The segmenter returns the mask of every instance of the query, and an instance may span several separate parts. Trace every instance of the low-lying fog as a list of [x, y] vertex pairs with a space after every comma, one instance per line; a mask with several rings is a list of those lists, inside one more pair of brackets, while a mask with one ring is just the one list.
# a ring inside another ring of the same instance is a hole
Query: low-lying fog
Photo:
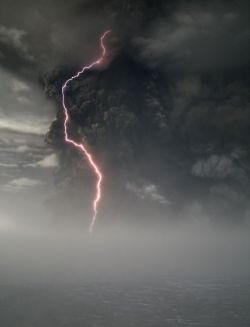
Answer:
[[250, 231], [247, 226], [228, 228], [209, 223], [196, 220], [148, 227], [144, 227], [143, 224], [134, 226], [117, 225], [104, 228], [97, 224], [94, 234], [90, 235], [85, 227], [71, 224], [60, 226], [60, 219], [57, 226], [45, 224], [39, 225], [28, 220], [16, 219], [2, 215], [0, 222], [0, 282], [31, 283], [63, 282], [110, 281], [120, 281], [159, 280], [171, 278], [192, 279], [207, 279], [220, 278], [224, 279], [239, 278], [248, 278], [250, 271], [250, 261], [249, 256], [250, 244], [249, 239]]

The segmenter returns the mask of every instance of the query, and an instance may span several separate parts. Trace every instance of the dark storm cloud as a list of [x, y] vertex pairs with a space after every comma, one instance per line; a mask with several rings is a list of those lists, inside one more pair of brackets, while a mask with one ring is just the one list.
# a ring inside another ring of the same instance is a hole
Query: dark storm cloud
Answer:
[[[68, 95], [73, 126], [72, 131], [78, 129], [75, 138], [83, 136], [85, 141], [91, 146], [102, 163], [109, 183], [109, 191], [113, 188], [116, 194], [113, 199], [125, 190], [131, 193], [147, 207], [146, 201], [153, 208], [153, 203], [164, 204], [163, 210], [167, 216], [184, 215], [186, 208], [196, 202], [206, 214], [227, 218], [229, 213], [235, 215], [240, 207], [242, 220], [246, 215], [248, 196], [243, 196], [239, 206], [239, 202], [231, 200], [228, 194], [243, 193], [248, 192], [249, 172], [247, 168], [249, 164], [248, 143], [249, 109], [249, 94], [246, 81], [227, 82], [220, 78], [204, 79], [200, 76], [180, 76], [169, 79], [167, 84], [152, 75], [152, 72], [138, 70], [138, 66], [124, 57], [113, 61], [108, 69], [101, 73], [90, 73], [87, 78], [81, 78], [69, 88]], [[71, 176], [74, 188], [78, 182], [81, 169], [81, 162], [72, 153], [65, 149], [61, 152], [62, 156], [61, 176]], [[62, 139], [60, 117], [53, 126], [48, 136], [51, 143], [62, 149], [62, 144], [57, 141]], [[229, 192], [215, 192], [217, 185], [223, 180]], [[56, 97], [58, 91], [53, 82], [48, 88]], [[209, 210], [217, 200], [216, 209]], [[66, 158], [68, 165], [64, 164]]]
[[138, 53], [151, 65], [175, 67], [181, 70], [206, 71], [247, 65], [250, 52], [249, 41], [250, 35], [248, 22], [249, 18], [247, 1], [223, 1], [219, 3], [214, 1], [205, 1], [201, 4], [196, 1], [131, 1], [76, 0], [72, 1], [30, 1], [26, 0], [19, 3], [13, 0], [0, 2], [0, 44], [2, 44], [2, 60], [7, 65], [11, 59], [13, 66], [15, 60], [25, 65], [32, 64], [40, 69], [53, 68], [62, 64], [80, 64], [83, 60], [87, 60], [96, 53], [96, 38], [104, 29], [113, 28], [113, 36], [112, 43], [115, 49], [124, 48], [132, 54], [135, 49], [135, 55], [138, 61]]
[[207, 72], [218, 71], [226, 69], [234, 69], [249, 66], [250, 45], [249, 12], [249, 7], [246, 2], [227, 2], [223, 1], [210, 3], [204, 2], [191, 1], [190, 3], [180, 3], [177, 10], [173, 11], [168, 18], [164, 17], [158, 19], [154, 22], [152, 22], [151, 29], [143, 36], [136, 38], [134, 42], [140, 49], [142, 57], [147, 60], [150, 65], [155, 66], [165, 66], [168, 70], [177, 69], [180, 71], [203, 72]]
[[192, 166], [192, 173], [196, 176], [200, 177], [215, 178], [221, 179], [230, 178], [235, 179], [240, 181], [244, 181], [247, 177], [245, 171], [240, 167], [235, 164], [233, 159], [229, 155], [229, 157], [221, 155], [222, 156], [214, 155], [210, 155], [208, 158], [199, 160]]
[[2, 50], [2, 62], [10, 68], [14, 67], [17, 72], [19, 62], [23, 67], [23, 72], [27, 72], [32, 67], [39, 70], [52, 69], [61, 65], [81, 65], [84, 60], [90, 60], [91, 56], [96, 55], [96, 39], [104, 30], [112, 28], [113, 32], [111, 39], [113, 53], [122, 48], [129, 48], [131, 39], [144, 31], [147, 27], [148, 22], [157, 17], [161, 9], [166, 7], [166, 2], [161, 0], [156, 3], [149, 0], [147, 1], [136, 0], [138, 1], [124, 0], [119, 1], [111, 0], [97, 0], [51, 1], [47, 0], [43, 1], [38, 0], [34, 1], [25, 0], [20, 3], [14, 0], [9, 1], [3, 0], [0, 5], [0, 17], [2, 32], [0, 28], [0, 43]]
[[[132, 46], [129, 51], [123, 49], [107, 70], [98, 77], [90, 76], [75, 83], [74, 92], [68, 95], [74, 123], [80, 127], [80, 132], [106, 163], [106, 171], [112, 171], [110, 179], [115, 180], [127, 190], [145, 202], [153, 199], [160, 204], [169, 204], [164, 209], [166, 216], [183, 215], [192, 207], [192, 203], [198, 203], [200, 210], [203, 214], [217, 218], [244, 220], [248, 211], [249, 155], [249, 80], [242, 72], [249, 64], [249, 36], [248, 15], [242, 1], [236, 9], [234, 2], [208, 3], [201, 4], [194, 2], [188, 4], [181, 2], [175, 7], [163, 6], [163, 10], [153, 17], [142, 31], [143, 19], [126, 41]], [[160, 189], [162, 193], [146, 193], [147, 185], [152, 185], [156, 190]], [[140, 7], [141, 16], [147, 17], [150, 6]], [[148, 72], [145, 65], [151, 67]], [[240, 194], [238, 199], [234, 194]]]
[[[0, 41], [2, 57], [2, 62], [10, 68], [17, 70], [19, 62], [25, 68], [22, 73], [30, 73], [31, 67], [37, 72], [42, 72], [46, 69], [52, 69], [61, 64], [79, 63], [80, 60], [88, 59], [92, 55], [95, 48], [92, 40], [105, 28], [109, 27], [111, 21], [109, 12], [102, 10], [103, 6], [99, 9], [95, 1], [92, 5], [89, 1], [76, 1], [24, 1], [20, 2], [12, 1], [2, 1], [0, 5], [0, 19], [1, 23], [0, 34]], [[82, 6], [86, 3], [86, 11]]]
[[17, 50], [21, 54], [28, 59], [31, 59], [28, 54], [28, 50], [23, 40], [26, 34], [26, 32], [22, 30], [14, 28], [8, 28], [5, 26], [1, 25], [0, 28], [0, 42], [4, 45], [11, 47]]
[[[93, 150], [100, 161], [107, 177], [111, 197], [123, 198], [124, 193], [129, 200], [160, 207], [160, 214], [167, 216], [182, 215], [198, 207], [200, 211], [216, 216], [227, 216], [230, 209], [237, 217], [238, 203], [244, 203], [240, 216], [245, 216], [247, 209], [249, 173], [249, 78], [245, 72], [249, 66], [250, 47], [249, 6], [246, 1], [188, 1], [75, 1], [25, 1], [21, 3], [2, 1], [0, 7], [1, 16], [0, 42], [2, 46], [0, 60], [7, 67], [26, 75], [40, 72], [47, 94], [58, 104], [58, 115], [45, 139], [59, 151], [60, 165], [56, 178], [61, 188], [67, 185], [81, 189], [90, 183], [91, 179], [77, 154], [63, 145], [62, 118], [60, 88], [63, 80], [73, 71], [98, 53], [97, 37], [108, 27], [114, 31], [108, 41], [110, 65], [97, 72], [91, 72], [73, 83], [68, 89], [67, 96], [72, 122], [72, 132], [76, 138], [83, 139]], [[225, 211], [210, 212], [216, 197], [217, 208], [227, 207]], [[237, 193], [242, 194], [241, 200], [231, 201], [232, 196]], [[80, 176], [88, 182], [82, 183]]]

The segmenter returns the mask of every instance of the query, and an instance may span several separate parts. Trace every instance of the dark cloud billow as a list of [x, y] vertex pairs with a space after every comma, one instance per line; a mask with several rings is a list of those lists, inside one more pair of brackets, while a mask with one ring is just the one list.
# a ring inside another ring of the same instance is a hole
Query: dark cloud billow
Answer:
[[140, 49], [140, 53], [142, 58], [153, 67], [161, 66], [170, 71], [173, 69], [181, 72], [216, 73], [227, 70], [231, 71], [249, 67], [249, 57], [250, 49], [249, 42], [250, 38], [249, 29], [249, 12], [247, 3], [242, 1], [236, 2], [214, 2], [190, 2], [180, 2], [177, 10], [173, 11], [169, 17], [160, 17], [157, 21], [152, 23], [151, 28], [145, 34], [135, 38], [134, 42]]
[[[117, 213], [126, 211], [129, 203], [132, 216], [144, 216], [145, 212], [150, 212], [151, 216], [166, 219], [170, 217], [185, 217], [197, 214], [210, 217], [216, 220], [244, 221], [249, 219], [249, 152], [250, 108], [249, 77], [246, 73], [249, 69], [250, 42], [248, 1], [164, 1], [76, 1], [70, 2], [46, 1], [33, 4], [29, 1], [21, 2], [19, 15], [12, 14], [12, 20], [4, 21], [0, 30], [0, 42], [3, 46], [1, 61], [8, 67], [13, 61], [25, 63], [19, 73], [27, 76], [40, 74], [43, 88], [58, 107], [57, 119], [52, 124], [46, 139], [60, 155], [60, 167], [56, 173], [56, 182], [64, 192], [74, 192], [81, 205], [84, 191], [87, 205], [89, 198], [87, 185], [92, 188], [93, 180], [87, 166], [83, 166], [78, 154], [63, 143], [62, 112], [60, 101], [60, 87], [63, 81], [82, 64], [98, 54], [97, 39], [105, 28], [112, 28], [112, 35], [108, 41], [110, 63], [100, 71], [92, 71], [82, 76], [70, 86], [67, 92], [67, 99], [70, 109], [72, 132], [75, 138], [84, 140], [94, 152], [105, 172], [105, 189], [107, 193], [103, 203], [103, 211], [109, 215], [110, 206]], [[11, 12], [12, 4], [3, 2], [1, 8]]]
[[[132, 202], [137, 216], [144, 216], [145, 208], [151, 208], [153, 217], [158, 215], [163, 218], [188, 216], [193, 207], [198, 203], [201, 215], [212, 217], [217, 220], [242, 221], [248, 220], [249, 176], [249, 78], [244, 72], [249, 66], [248, 18], [243, 1], [235, 9], [235, 3], [205, 4], [179, 2], [175, 7], [170, 1], [159, 14], [150, 19], [150, 3], [136, 3], [126, 6], [130, 11], [129, 19], [140, 18], [139, 23], [135, 19], [133, 32], [128, 28], [127, 33], [119, 34], [119, 28], [113, 27], [118, 37], [123, 37], [109, 66], [102, 71], [90, 72], [73, 83], [67, 94], [72, 120], [72, 131], [76, 138], [84, 138], [85, 142], [91, 147], [102, 164], [106, 177], [106, 188], [112, 199], [118, 199], [117, 211], [127, 210], [127, 201], [121, 203], [120, 198], [125, 198]], [[59, 107], [58, 120], [54, 122], [47, 138], [61, 151], [61, 158], [64, 163], [58, 173], [62, 176], [67, 176], [67, 181], [75, 186], [79, 181], [79, 173], [82, 169], [72, 153], [61, 144], [62, 136], [62, 115]], [[60, 84], [67, 72], [62, 69], [48, 78], [46, 87], [52, 97], [58, 97]], [[146, 194], [151, 192], [147, 185], [152, 185], [152, 190], [157, 190], [159, 196]], [[117, 17], [124, 17], [123, 7], [116, 11]], [[115, 38], [109, 42], [111, 47], [117, 47]], [[146, 16], [149, 22], [143, 29]], [[73, 170], [72, 179], [67, 172]], [[60, 108], [60, 97], [57, 102]]]

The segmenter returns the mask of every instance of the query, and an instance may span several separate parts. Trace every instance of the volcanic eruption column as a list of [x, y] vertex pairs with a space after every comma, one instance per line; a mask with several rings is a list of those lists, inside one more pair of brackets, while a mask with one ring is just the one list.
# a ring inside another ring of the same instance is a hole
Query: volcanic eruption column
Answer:
[[70, 144], [77, 149], [86, 157], [89, 164], [96, 176], [96, 191], [92, 206], [93, 206], [93, 214], [91, 222], [89, 227], [89, 231], [91, 234], [94, 228], [98, 212], [98, 206], [101, 199], [102, 193], [102, 186], [103, 176], [101, 171], [93, 156], [89, 150], [88, 150], [84, 144], [76, 142], [69, 136], [68, 131], [68, 124], [70, 119], [68, 109], [65, 103], [65, 91], [69, 83], [78, 77], [87, 70], [99, 65], [103, 62], [106, 54], [106, 49], [104, 44], [104, 40], [107, 35], [112, 31], [108, 30], [101, 36], [100, 40], [100, 44], [102, 51], [101, 57], [89, 65], [84, 67], [78, 72], [73, 76], [66, 80], [62, 87], [61, 91], [62, 95], [62, 103], [64, 111], [64, 136], [65, 142]]

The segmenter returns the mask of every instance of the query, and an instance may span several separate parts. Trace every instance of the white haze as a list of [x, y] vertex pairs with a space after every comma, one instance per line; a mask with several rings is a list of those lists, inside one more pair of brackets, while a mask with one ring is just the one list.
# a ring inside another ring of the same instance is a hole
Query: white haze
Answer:
[[249, 249], [250, 251], [249, 232], [249, 227], [225, 228], [219, 227], [210, 223], [198, 223], [194, 221], [181, 222], [177, 224], [167, 224], [150, 228], [137, 225], [127, 226], [119, 224], [105, 228], [97, 227], [93, 235], [89, 235], [85, 227], [73, 224], [70, 220], [66, 227], [60, 226], [60, 218], [57, 222], [57, 226], [46, 223], [37, 223], [37, 217], [10, 217], [2, 213], [0, 219], [0, 283], [10, 282], [19, 283], [77, 283], [95, 281], [134, 281], [178, 279], [192, 279], [199, 280], [219, 278], [224, 280], [235, 278], [239, 279], [246, 278], [250, 272]]

